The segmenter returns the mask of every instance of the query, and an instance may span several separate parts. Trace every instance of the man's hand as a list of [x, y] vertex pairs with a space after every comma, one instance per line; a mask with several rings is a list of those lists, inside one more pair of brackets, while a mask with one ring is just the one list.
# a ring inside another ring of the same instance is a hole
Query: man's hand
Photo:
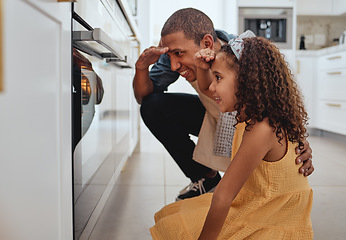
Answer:
[[210, 67], [211, 62], [215, 59], [215, 52], [212, 50], [208, 48], [204, 48], [206, 49], [202, 49], [195, 54], [195, 58], [194, 59], [197, 67], [206, 70], [208, 70]]
[[296, 164], [301, 164], [299, 163], [303, 162], [303, 165], [300, 167], [299, 172], [303, 174], [305, 175], [303, 176], [308, 176], [314, 171], [314, 167], [312, 163], [312, 150], [309, 145], [309, 142], [305, 140], [304, 139], [303, 145], [300, 150], [299, 146], [295, 149], [297, 154], [301, 154], [296, 158]]
[[139, 57], [135, 65], [136, 69], [139, 70], [147, 70], [152, 63], [153, 65], [156, 61], [157, 62], [161, 55], [167, 52], [169, 48], [167, 47], [156, 47], [152, 46], [152, 47], [145, 49], [141, 55]]

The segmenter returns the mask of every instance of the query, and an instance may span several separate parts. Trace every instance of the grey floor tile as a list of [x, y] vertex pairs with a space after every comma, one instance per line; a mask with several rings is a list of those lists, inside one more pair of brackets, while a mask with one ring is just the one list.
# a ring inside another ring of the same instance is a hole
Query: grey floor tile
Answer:
[[346, 186], [346, 142], [337, 141], [333, 139], [317, 137], [309, 137], [310, 144], [313, 151], [313, 162], [315, 169], [314, 173], [309, 177], [309, 181], [312, 186]]
[[175, 202], [175, 200], [180, 190], [181, 190], [187, 185], [182, 185], [178, 186], [165, 186], [165, 203], [166, 205], [171, 203]]
[[346, 240], [346, 230], [345, 226], [346, 222], [346, 186], [342, 187], [336, 186], [337, 187], [325, 186], [313, 186], [314, 194], [314, 199], [311, 217], [314, 233], [314, 240]]
[[149, 228], [154, 225], [154, 215], [158, 210], [164, 206], [164, 186], [131, 186], [119, 185], [114, 187], [110, 197], [106, 204], [98, 221], [89, 239], [92, 240], [136, 240], [140, 239], [142, 240], [151, 239]]
[[164, 157], [162, 153], [134, 153], [131, 157], [127, 162], [123, 170], [120, 174], [119, 178], [117, 182], [118, 185], [133, 185], [164, 186]]
[[185, 186], [189, 184], [190, 183], [190, 179], [186, 177], [179, 167], [170, 155], [166, 154], [164, 159], [166, 160], [164, 161], [165, 167], [165, 184], [168, 186], [186, 185]]

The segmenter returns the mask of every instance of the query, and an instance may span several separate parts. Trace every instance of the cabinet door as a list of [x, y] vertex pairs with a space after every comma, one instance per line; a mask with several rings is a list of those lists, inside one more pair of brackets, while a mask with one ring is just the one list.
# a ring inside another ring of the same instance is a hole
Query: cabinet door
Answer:
[[297, 0], [297, 15], [332, 15], [333, 13], [333, 1], [317, 0]]
[[294, 5], [294, 0], [260, 0], [262, 1], [254, 0], [238, 0], [238, 7], [293, 7]]
[[51, 0], [3, 0], [3, 61], [5, 71], [4, 78], [4, 91], [0, 93], [1, 125], [0, 150], [1, 158], [0, 179], [1, 199], [0, 209], [2, 220], [0, 224], [0, 239], [24, 239], [31, 240], [35, 239], [66, 240], [72, 239], [72, 187], [71, 164], [71, 93], [71, 46], [70, 42], [71, 36], [70, 30], [71, 22], [71, 3], [61, 3]]
[[334, 6], [334, 11], [336, 15], [340, 15], [346, 13], [346, 1], [344, 0], [333, 0], [334, 5], [333, 8]]
[[319, 103], [319, 124], [321, 129], [339, 134], [346, 135], [346, 126], [345, 122], [346, 114], [346, 102], [344, 101], [332, 101], [320, 100]]

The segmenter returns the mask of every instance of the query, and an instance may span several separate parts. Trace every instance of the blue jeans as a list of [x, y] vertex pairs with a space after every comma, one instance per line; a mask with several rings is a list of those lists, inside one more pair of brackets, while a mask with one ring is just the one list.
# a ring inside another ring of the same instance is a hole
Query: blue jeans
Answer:
[[196, 144], [191, 140], [189, 134], [196, 136], [198, 136], [205, 114], [205, 109], [198, 96], [196, 95], [180, 93], [152, 93], [143, 99], [140, 110], [143, 121], [152, 133], [163, 145], [178, 165], [185, 175], [186, 177], [190, 178], [192, 182], [195, 182], [206, 175], [211, 169], [198, 163], [192, 159], [193, 152]]

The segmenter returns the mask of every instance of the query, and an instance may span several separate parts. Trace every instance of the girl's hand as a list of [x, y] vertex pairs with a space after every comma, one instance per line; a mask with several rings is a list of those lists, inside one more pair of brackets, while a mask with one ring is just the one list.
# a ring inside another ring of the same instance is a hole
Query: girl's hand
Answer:
[[202, 49], [195, 54], [195, 58], [194, 59], [197, 67], [202, 69], [206, 70], [210, 69], [211, 62], [214, 60], [215, 56], [216, 55], [214, 51], [208, 48], [204, 48], [206, 49]]

